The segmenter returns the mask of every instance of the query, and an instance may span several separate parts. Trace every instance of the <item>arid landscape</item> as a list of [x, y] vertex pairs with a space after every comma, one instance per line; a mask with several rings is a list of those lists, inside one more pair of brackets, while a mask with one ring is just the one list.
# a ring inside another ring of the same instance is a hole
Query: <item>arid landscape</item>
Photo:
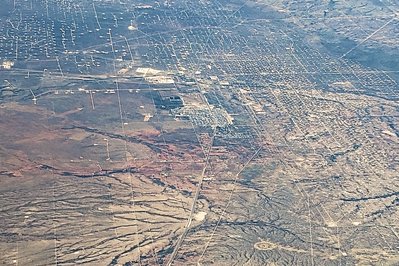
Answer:
[[399, 122], [398, 67], [396, 63], [399, 19], [399, 5], [393, 1], [302, 1], [144, 1], [6, 0], [0, 15], [0, 170], [0, 265], [347, 265], [399, 265]]

